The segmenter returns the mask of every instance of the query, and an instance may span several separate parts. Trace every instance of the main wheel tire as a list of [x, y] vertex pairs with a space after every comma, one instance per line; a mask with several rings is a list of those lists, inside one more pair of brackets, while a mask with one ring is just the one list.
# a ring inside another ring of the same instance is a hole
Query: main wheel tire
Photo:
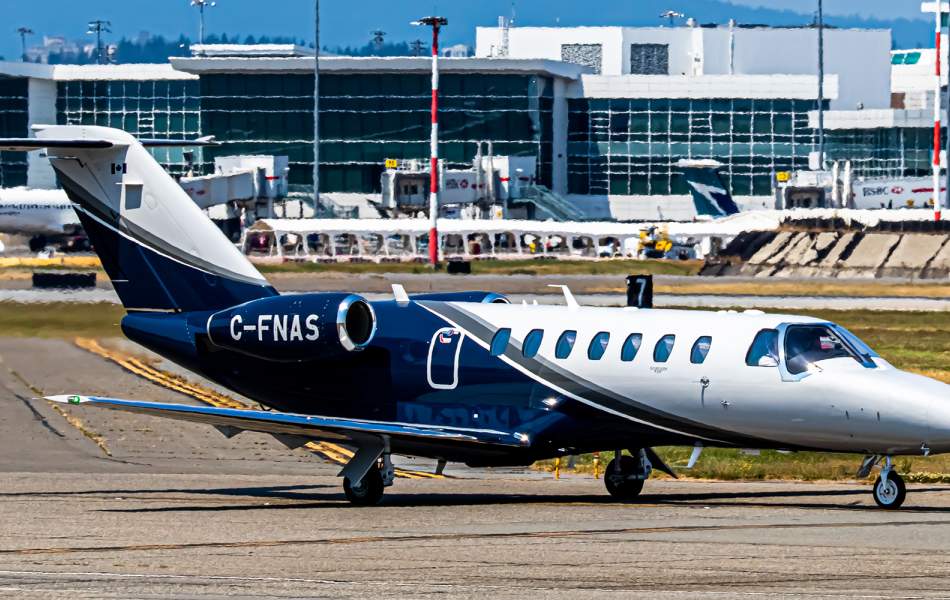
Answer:
[[366, 474], [358, 484], [353, 484], [349, 478], [344, 478], [343, 487], [346, 498], [353, 504], [357, 506], [372, 506], [378, 504], [383, 497], [384, 487], [382, 476], [378, 468], [374, 465]]
[[45, 236], [41, 235], [36, 235], [31, 238], [28, 243], [29, 250], [32, 252], [38, 252], [44, 249], [47, 245], [47, 240]]
[[899, 508], [905, 500], [906, 494], [906, 488], [905, 483], [898, 473], [891, 471], [888, 475], [886, 483], [879, 476], [875, 482], [873, 490], [873, 495], [876, 503], [880, 508], [891, 510]]
[[632, 456], [625, 455], [620, 457], [620, 474], [616, 473], [617, 462], [616, 458], [610, 461], [607, 466], [604, 475], [605, 486], [610, 495], [619, 500], [627, 502], [634, 500], [641, 493], [644, 483], [644, 479], [634, 479], [628, 478], [638, 469], [638, 461]]

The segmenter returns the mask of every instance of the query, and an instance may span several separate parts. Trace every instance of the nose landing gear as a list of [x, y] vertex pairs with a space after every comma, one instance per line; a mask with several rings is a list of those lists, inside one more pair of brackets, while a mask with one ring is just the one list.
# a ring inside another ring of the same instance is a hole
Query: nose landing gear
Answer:
[[876, 503], [880, 508], [890, 510], [899, 508], [905, 500], [906, 494], [906, 487], [902, 478], [897, 472], [893, 470], [891, 459], [889, 456], [884, 459], [880, 475], [875, 482], [873, 489], [873, 496]]

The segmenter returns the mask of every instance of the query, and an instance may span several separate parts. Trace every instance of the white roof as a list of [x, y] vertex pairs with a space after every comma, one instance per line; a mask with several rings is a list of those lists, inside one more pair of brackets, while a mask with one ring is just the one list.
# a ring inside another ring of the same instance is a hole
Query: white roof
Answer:
[[254, 57], [271, 56], [313, 56], [313, 50], [294, 44], [192, 44], [189, 48], [193, 56], [206, 56], [210, 57], [227, 56], [250, 56]]
[[87, 65], [53, 65], [17, 62], [0, 62], [0, 75], [46, 79], [58, 81], [83, 80], [195, 80], [199, 77], [193, 74], [175, 70], [171, 64], [131, 64]]
[[[932, 128], [933, 124], [933, 109], [865, 109], [861, 110], [824, 110], [824, 127], [831, 130], [840, 129]], [[818, 113], [816, 109], [808, 112], [809, 127], [817, 129], [818, 119]]]
[[[275, 73], [313, 73], [314, 57], [248, 57], [244, 56], [210, 57], [170, 57], [170, 63], [174, 68], [184, 72], [199, 74], [208, 73], [270, 72]], [[442, 73], [519, 73], [544, 74], [576, 80], [582, 73], [591, 73], [591, 68], [560, 61], [541, 59], [482, 58], [464, 57], [440, 57], [439, 68]], [[328, 56], [322, 55], [320, 59], [320, 71], [337, 72], [431, 72], [431, 57], [372, 57]]]
[[[797, 99], [811, 100], [817, 97], [817, 75], [803, 75], [768, 74], [760, 75], [701, 75], [697, 76], [677, 75], [604, 75], [582, 74], [579, 81], [570, 85], [567, 96], [575, 98], [682, 98]], [[838, 99], [838, 74], [824, 76], [826, 99]]]

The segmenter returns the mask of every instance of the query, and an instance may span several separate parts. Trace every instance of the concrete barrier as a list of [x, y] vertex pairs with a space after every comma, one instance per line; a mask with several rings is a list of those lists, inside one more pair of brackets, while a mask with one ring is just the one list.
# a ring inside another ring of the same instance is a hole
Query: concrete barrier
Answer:
[[907, 234], [903, 236], [883, 266], [889, 269], [919, 269], [931, 262], [947, 241], [948, 236], [944, 235]]
[[898, 234], [872, 233], [866, 233], [843, 263], [843, 268], [852, 269], [875, 269], [882, 266], [889, 257], [891, 253], [902, 237]]

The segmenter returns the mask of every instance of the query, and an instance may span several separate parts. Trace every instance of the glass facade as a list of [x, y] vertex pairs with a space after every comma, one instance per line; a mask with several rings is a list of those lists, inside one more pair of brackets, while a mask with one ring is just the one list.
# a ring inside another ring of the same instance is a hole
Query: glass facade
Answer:
[[[28, 111], [28, 79], [0, 77], [0, 137], [28, 137], [29, 132]], [[0, 187], [8, 187], [25, 186], [27, 182], [27, 154], [20, 152], [0, 152]]]
[[[193, 139], [202, 135], [199, 93], [200, 87], [197, 80], [155, 80], [139, 81], [117, 80], [86, 80], [82, 81], [65, 81], [57, 83], [57, 120], [59, 124], [76, 124], [108, 126], [122, 129], [138, 137], [164, 139]], [[187, 169], [183, 148], [156, 148], [151, 151], [163, 166], [173, 174], [182, 175]]]
[[[385, 159], [426, 159], [429, 155], [431, 82], [429, 74], [335, 74], [321, 74], [320, 123], [321, 191], [380, 192], [380, 179]], [[495, 155], [537, 156], [539, 181], [550, 186], [551, 174], [553, 87], [550, 79], [536, 76], [445, 73], [440, 77], [440, 156], [450, 168], [470, 167], [478, 141], [492, 141]], [[313, 81], [311, 74], [240, 74], [201, 75], [201, 122], [204, 135], [214, 135], [220, 146], [204, 149], [207, 170], [214, 156], [241, 154], [279, 154], [289, 156], [291, 184], [312, 185]]]
[[[846, 130], [826, 130], [826, 154], [830, 160], [851, 160], [853, 172], [856, 176], [879, 177], [914, 177], [930, 175], [932, 168], [933, 130], [929, 128], [882, 128], [878, 129]], [[941, 148], [945, 148], [945, 141], [941, 141]]]
[[808, 168], [808, 153], [814, 149], [817, 135], [808, 125], [808, 111], [817, 109], [816, 101], [727, 99], [570, 99], [569, 103], [568, 146], [568, 192], [576, 194], [656, 195], [688, 194], [687, 184], [675, 165], [681, 159], [714, 159], [723, 163], [722, 176], [734, 195], [769, 195], [772, 191], [772, 178], [775, 171]]

